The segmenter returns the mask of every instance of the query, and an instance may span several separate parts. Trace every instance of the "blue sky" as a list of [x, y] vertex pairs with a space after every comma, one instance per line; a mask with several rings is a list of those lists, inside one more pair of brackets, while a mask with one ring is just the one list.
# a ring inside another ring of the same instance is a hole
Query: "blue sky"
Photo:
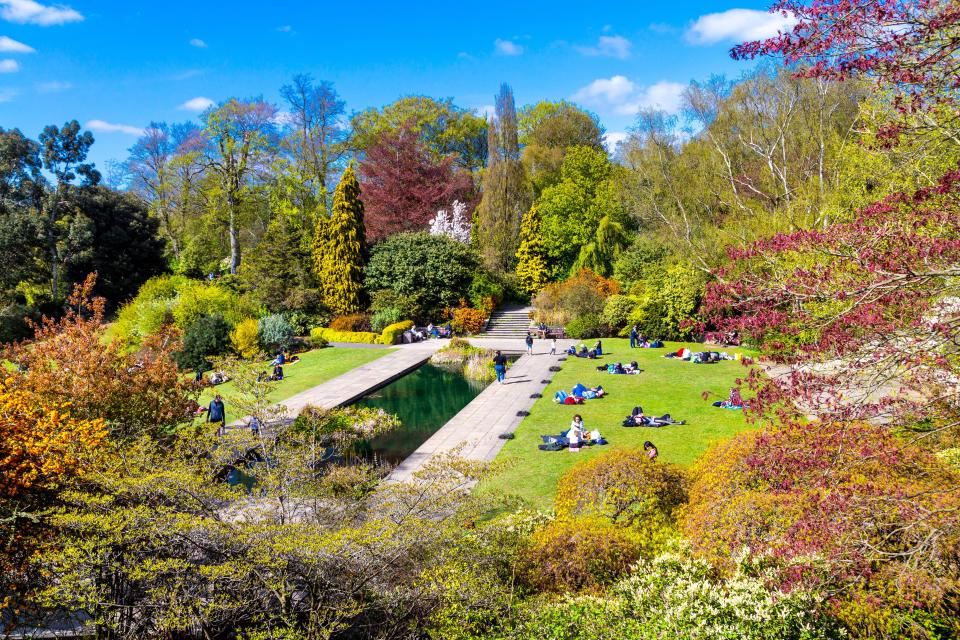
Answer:
[[484, 3], [416, 2], [259, 2], [64, 0], [0, 0], [0, 125], [35, 137], [44, 125], [75, 118], [92, 130], [97, 140], [90, 157], [102, 168], [107, 159], [124, 159], [139, 130], [152, 121], [181, 121], [195, 118], [204, 105], [231, 97], [263, 96], [279, 103], [278, 88], [297, 72], [332, 81], [352, 112], [383, 105], [410, 93], [452, 98], [460, 105], [481, 110], [489, 107], [501, 81], [511, 83], [519, 106], [543, 99], [571, 99], [598, 114], [613, 138], [630, 126], [637, 108], [654, 105], [675, 110], [681, 85], [717, 72], [737, 76], [748, 66], [728, 59], [728, 48], [739, 39], [770, 36], [790, 19], [766, 14], [767, 2], [680, 1], [676, 2], [505, 2], [490, 0]]

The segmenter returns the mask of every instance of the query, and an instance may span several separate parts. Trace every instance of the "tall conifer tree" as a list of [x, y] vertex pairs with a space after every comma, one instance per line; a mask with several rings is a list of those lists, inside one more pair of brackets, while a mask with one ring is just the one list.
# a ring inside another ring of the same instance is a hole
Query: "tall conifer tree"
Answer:
[[548, 274], [545, 251], [541, 236], [541, 220], [536, 204], [523, 216], [520, 229], [520, 245], [516, 254], [517, 261], [516, 274], [519, 286], [527, 293], [534, 294], [538, 292], [547, 284]]
[[340, 315], [356, 312], [362, 308], [362, 289], [364, 258], [366, 254], [363, 206], [360, 196], [360, 187], [352, 163], [344, 172], [335, 191], [331, 217], [327, 220], [320, 220], [316, 227], [314, 243], [314, 266], [317, 274], [324, 303], [333, 313]]
[[496, 99], [496, 114], [490, 125], [488, 166], [483, 178], [483, 195], [476, 217], [478, 223], [477, 237], [483, 258], [488, 267], [499, 272], [508, 271], [512, 266], [517, 249], [521, 218], [530, 206], [532, 199], [531, 189], [523, 166], [521, 162], [517, 126], [517, 117], [512, 90], [509, 85], [503, 84]]

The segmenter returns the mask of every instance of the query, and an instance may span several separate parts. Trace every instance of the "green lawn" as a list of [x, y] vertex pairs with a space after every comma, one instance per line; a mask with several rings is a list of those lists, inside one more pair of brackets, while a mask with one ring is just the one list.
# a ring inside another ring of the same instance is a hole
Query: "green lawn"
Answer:
[[[667, 343], [665, 349], [630, 349], [628, 340], [602, 340], [609, 353], [598, 361], [569, 357], [515, 433], [515, 439], [506, 442], [497, 460], [511, 459], [515, 463], [508, 470], [481, 485], [480, 489], [516, 495], [536, 508], [550, 511], [558, 478], [572, 465], [617, 447], [639, 447], [648, 439], [658, 447], [660, 460], [689, 465], [713, 442], [726, 438], [748, 428], [742, 412], [713, 407], [712, 402], [726, 397], [735, 380], [746, 371], [740, 362], [730, 361], [701, 365], [661, 357], [670, 350], [689, 345], [694, 352], [704, 350], [703, 345]], [[599, 429], [610, 445], [584, 448], [576, 454], [569, 451], [546, 452], [538, 450], [540, 435], [555, 434], [567, 429], [575, 413], [581, 414], [588, 429]], [[557, 405], [552, 399], [555, 392], [563, 388], [568, 392], [578, 382], [591, 386], [602, 385], [609, 395], [602, 399], [588, 400], [582, 405]], [[639, 404], [647, 415], [670, 413], [673, 418], [687, 421], [687, 425], [658, 428], [623, 427], [621, 422]], [[637, 360], [643, 372], [639, 375], [613, 375], [596, 371], [597, 365]], [[703, 390], [719, 394], [703, 400]], [[725, 349], [731, 353], [744, 350]]]
[[[279, 383], [269, 399], [275, 402], [280, 402], [294, 395], [332, 379], [353, 369], [391, 353], [394, 349], [329, 347], [299, 354], [301, 359], [299, 363], [284, 365], [284, 380]], [[205, 407], [212, 399], [215, 392], [222, 395], [226, 404], [227, 423], [242, 417], [233, 413], [229, 400], [234, 385], [230, 382], [215, 387], [205, 389], [198, 401]], [[263, 363], [263, 371], [271, 371], [268, 360]]]

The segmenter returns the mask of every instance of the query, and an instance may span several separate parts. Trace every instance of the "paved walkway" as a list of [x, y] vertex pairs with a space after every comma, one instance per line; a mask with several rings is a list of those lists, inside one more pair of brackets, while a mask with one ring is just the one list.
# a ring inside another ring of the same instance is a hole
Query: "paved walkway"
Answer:
[[[531, 395], [541, 393], [546, 386], [543, 381], [551, 379], [555, 373], [550, 371], [550, 367], [559, 365], [565, 348], [574, 341], [558, 341], [558, 355], [550, 356], [548, 342], [538, 340], [534, 348], [534, 355], [522, 355], [508, 371], [506, 384], [493, 383], [447, 423], [396, 468], [388, 478], [393, 481], [407, 481], [432, 456], [461, 447], [460, 454], [468, 459], [488, 461], [494, 459], [506, 441], [497, 437], [502, 433], [514, 431], [524, 418], [518, 412], [528, 412], [536, 400]], [[525, 349], [522, 340], [480, 340], [470, 340], [478, 346], [504, 350], [521, 351]]]

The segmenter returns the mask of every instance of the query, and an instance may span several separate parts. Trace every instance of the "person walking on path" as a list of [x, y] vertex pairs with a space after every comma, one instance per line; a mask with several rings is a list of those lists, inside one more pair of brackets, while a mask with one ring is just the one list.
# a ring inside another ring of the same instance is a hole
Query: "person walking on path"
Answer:
[[532, 334], [528, 331], [525, 340], [527, 350], [527, 354], [533, 355], [533, 344], [534, 342]]
[[556, 355], [557, 342], [556, 338], [551, 339], [551, 344], [550, 355]]
[[504, 384], [505, 378], [507, 359], [500, 351], [497, 351], [493, 360], [497, 380], [500, 384]]
[[223, 435], [225, 427], [225, 407], [221, 395], [217, 393], [214, 398], [210, 403], [208, 407], [207, 419], [208, 423], [217, 424], [217, 435]]
[[637, 346], [638, 334], [638, 330], [636, 325], [633, 325], [629, 336], [630, 344], [630, 348], [634, 348]]

